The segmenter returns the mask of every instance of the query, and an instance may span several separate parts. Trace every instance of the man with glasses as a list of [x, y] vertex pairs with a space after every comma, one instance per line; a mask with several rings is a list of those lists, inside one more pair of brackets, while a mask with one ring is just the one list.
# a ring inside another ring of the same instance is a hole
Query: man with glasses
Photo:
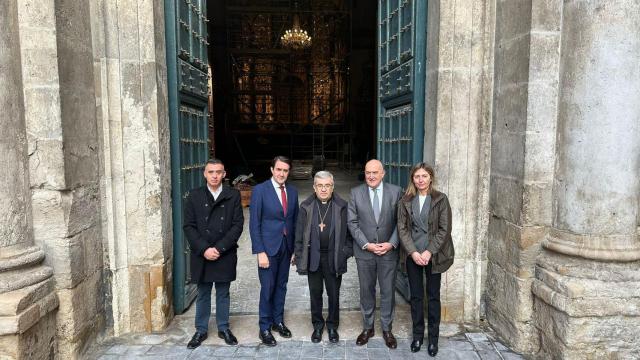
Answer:
[[353, 239], [353, 246], [359, 277], [361, 310], [363, 317], [363, 330], [357, 339], [356, 344], [360, 346], [366, 344], [370, 338], [374, 336], [374, 324], [376, 300], [376, 281], [380, 287], [380, 308], [383, 338], [387, 347], [393, 349], [397, 348], [397, 342], [391, 331], [394, 311], [396, 269], [398, 261], [398, 254], [397, 215], [396, 206], [402, 194], [400, 187], [382, 182], [385, 172], [381, 161], [373, 159], [365, 164], [365, 179], [366, 183], [351, 189], [348, 211], [348, 226]]
[[[347, 271], [347, 260], [353, 253], [352, 239], [347, 228], [347, 202], [334, 193], [334, 182], [333, 175], [327, 171], [318, 171], [314, 177], [314, 193], [301, 203], [296, 226], [295, 247], [295, 256], [297, 272], [302, 275], [307, 275], [309, 287], [313, 330], [311, 341], [316, 344], [321, 341], [324, 328], [326, 324], [330, 342], [335, 343], [339, 341], [338, 327], [339, 323], [339, 297], [342, 274]], [[327, 292], [328, 300], [328, 315], [325, 321], [323, 314], [323, 285]]]

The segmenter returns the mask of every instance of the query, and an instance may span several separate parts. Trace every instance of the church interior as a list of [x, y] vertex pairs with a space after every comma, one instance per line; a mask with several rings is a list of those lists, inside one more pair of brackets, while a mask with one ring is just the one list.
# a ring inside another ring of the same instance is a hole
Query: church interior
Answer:
[[[268, 175], [268, 163], [273, 156], [281, 154], [290, 157], [300, 172], [299, 177], [307, 177], [311, 169], [317, 170], [326, 167], [346, 169], [358, 167], [375, 154], [375, 52], [376, 10], [374, 3], [354, 0], [299, 0], [239, 1], [219, 0], [208, 3], [209, 60], [211, 72], [211, 92], [209, 104], [209, 123], [212, 154], [226, 161], [230, 170], [229, 176], [252, 173], [261, 178]], [[288, 30], [293, 36], [288, 42], [283, 39]]]

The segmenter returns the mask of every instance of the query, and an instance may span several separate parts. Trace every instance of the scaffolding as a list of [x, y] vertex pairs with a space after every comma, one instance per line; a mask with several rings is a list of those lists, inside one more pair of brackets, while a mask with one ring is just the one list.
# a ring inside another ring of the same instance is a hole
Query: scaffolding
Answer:
[[[349, 79], [348, 58], [350, 50], [350, 17], [346, 1], [298, 1], [298, 7], [293, 9], [291, 2], [282, 0], [262, 1], [243, 0], [226, 3], [226, 32], [233, 87], [230, 92], [232, 108], [226, 113], [226, 125], [237, 149], [245, 163], [265, 161], [274, 153], [287, 154], [297, 160], [311, 161], [317, 159], [345, 167], [350, 165], [354, 134], [347, 118], [349, 113]], [[284, 48], [280, 42], [280, 36], [291, 25], [293, 14], [299, 14], [302, 28], [306, 29], [312, 37], [312, 45], [308, 49], [296, 51]]]

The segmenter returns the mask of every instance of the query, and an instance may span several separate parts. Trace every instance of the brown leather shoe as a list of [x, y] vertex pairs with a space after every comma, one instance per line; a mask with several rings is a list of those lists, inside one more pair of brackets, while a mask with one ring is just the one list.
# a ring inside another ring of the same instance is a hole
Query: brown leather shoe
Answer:
[[356, 345], [361, 346], [367, 344], [368, 340], [372, 337], [374, 336], [374, 330], [373, 328], [371, 329], [363, 330], [359, 336], [358, 336], [356, 341]]
[[391, 331], [383, 331], [383, 338], [387, 347], [388, 347], [391, 349], [396, 349], [397, 347], [397, 342], [394, 336]]

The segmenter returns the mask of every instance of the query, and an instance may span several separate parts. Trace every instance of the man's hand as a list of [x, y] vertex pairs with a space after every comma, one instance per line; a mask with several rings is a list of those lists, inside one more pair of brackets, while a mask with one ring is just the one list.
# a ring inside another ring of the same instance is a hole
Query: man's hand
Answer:
[[416, 264], [420, 266], [424, 266], [428, 264], [424, 261], [424, 260], [419, 252], [416, 251], [411, 254], [411, 257]]
[[213, 247], [209, 247], [211, 248], [206, 249], [203, 255], [207, 260], [213, 261], [217, 260], [220, 256], [220, 255], [219, 251], [215, 248]]
[[296, 257], [294, 253], [291, 258], [290, 264], [293, 265], [295, 265]]
[[430, 252], [427, 250], [425, 250], [421, 255], [421, 256], [425, 263], [425, 266], [428, 265], [429, 262], [432, 256], [431, 252]]
[[266, 252], [260, 252], [262, 253], [258, 253], [257, 256], [258, 266], [261, 268], [265, 268], [265, 269], [269, 267], [269, 260], [267, 255]]
[[376, 244], [376, 251], [374, 251], [375, 254], [379, 256], [383, 256], [384, 255], [394, 247], [388, 242], [384, 242], [386, 243], [382, 243]]
[[372, 243], [368, 243], [365, 248], [367, 251], [375, 253], [377, 250], [377, 244]]

